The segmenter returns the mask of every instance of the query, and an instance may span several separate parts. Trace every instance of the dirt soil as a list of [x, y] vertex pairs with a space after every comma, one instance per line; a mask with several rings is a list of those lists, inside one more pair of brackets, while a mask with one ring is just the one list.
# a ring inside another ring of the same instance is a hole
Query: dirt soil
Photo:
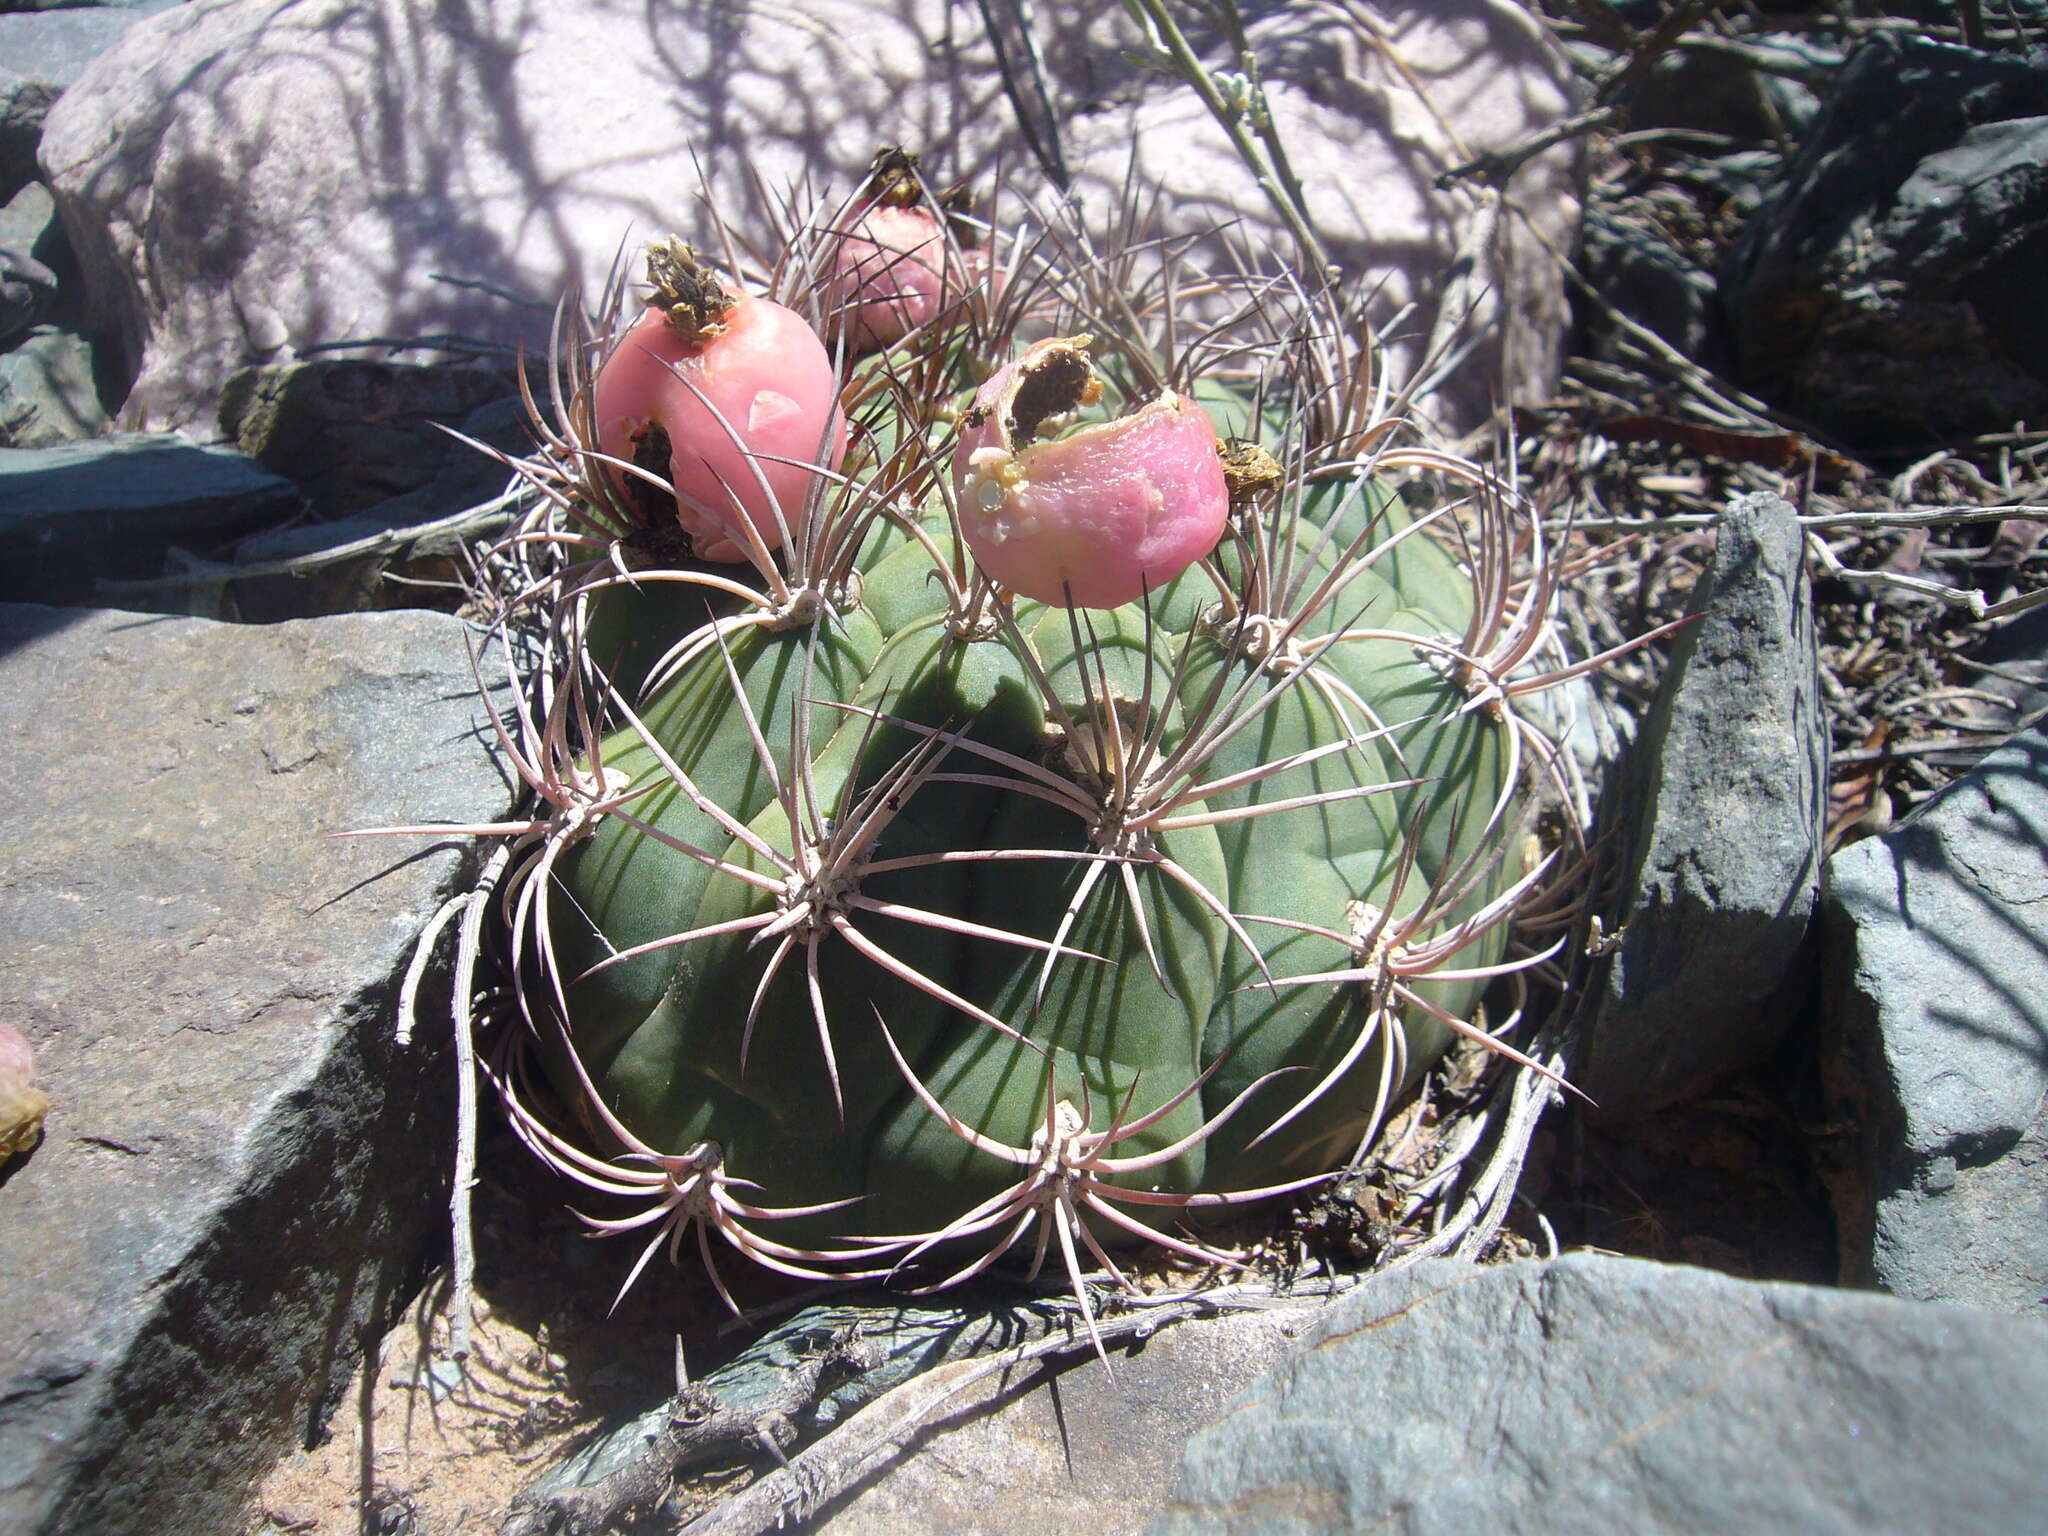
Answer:
[[[290, 1454], [261, 1485], [244, 1536], [472, 1536], [493, 1530], [514, 1495], [603, 1423], [644, 1410], [674, 1391], [678, 1343], [694, 1374], [723, 1362], [749, 1340], [695, 1268], [656, 1262], [613, 1311], [607, 1307], [640, 1250], [627, 1240], [593, 1240], [564, 1204], [569, 1194], [503, 1129], [486, 1136], [476, 1197], [477, 1302], [471, 1352], [465, 1366], [450, 1355], [446, 1271], [385, 1336], [378, 1360], [359, 1372], [323, 1443]], [[786, 1304], [794, 1293], [765, 1276], [727, 1275], [742, 1306]]]

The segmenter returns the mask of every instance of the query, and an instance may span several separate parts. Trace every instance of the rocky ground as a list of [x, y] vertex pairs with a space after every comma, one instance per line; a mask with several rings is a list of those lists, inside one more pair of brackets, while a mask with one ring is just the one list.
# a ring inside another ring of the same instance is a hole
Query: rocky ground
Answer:
[[[1476, 6], [1482, 46], [1453, 50], [1419, 7], [1382, 6], [1381, 38], [1332, 39], [1278, 6], [1260, 34], [1310, 186], [1380, 108], [1302, 82], [1372, 80], [1404, 150], [1325, 187], [1343, 240], [1385, 235], [1389, 303], [1451, 304], [1433, 281], [1501, 208], [1481, 316], [1511, 407], [1483, 423], [1484, 390], [1439, 394], [1438, 426], [1514, 456], [1580, 567], [1569, 618], [1588, 654], [1687, 613], [1694, 623], [1595, 678], [1572, 738], [1600, 791], [1599, 928], [1549, 1023], [1598, 1109], [1553, 1107], [1528, 1142], [1514, 1217], [1485, 1253], [1373, 1271], [1418, 1251], [1414, 1193], [1482, 1170], [1506, 1099], [1476, 1061], [1454, 1059], [1359, 1177], [1282, 1221], [1261, 1281], [1184, 1297], [1176, 1276], [1109, 1319], [1111, 1367], [1014, 1288], [940, 1304], [747, 1289], [754, 1325], [731, 1327], [693, 1270], [666, 1272], [607, 1314], [622, 1261], [584, 1238], [555, 1188], [487, 1118], [477, 1201], [478, 1325], [467, 1367], [451, 1359], [444, 1236], [454, 1075], [434, 976], [407, 978], [414, 935], [477, 871], [476, 850], [326, 838], [380, 822], [499, 820], [515, 808], [466, 659], [464, 547], [504, 524], [504, 469], [440, 428], [516, 454], [529, 444], [512, 342], [657, 199], [614, 175], [683, 184], [666, 118], [620, 109], [601, 167], [574, 166], [500, 94], [487, 25], [309, 53], [325, 12], [266, 0], [148, 0], [134, 8], [0, 9], [0, 990], [0, 1526], [38, 1532], [589, 1531], [636, 1503], [651, 1529], [764, 1530], [792, 1510], [834, 1531], [1544, 1529], [2019, 1530], [2048, 1493], [2029, 1434], [2048, 1402], [2048, 542], [2048, 340], [2035, 290], [2048, 248], [2048, 78], [2039, 5], [1550, 5], [1551, 43], [1509, 6]], [[1125, 81], [1059, 31], [1043, 40], [1055, 98], [1087, 102], [1067, 149], [1093, 175], [1108, 145], [1186, 125], [1162, 85]], [[618, 52], [600, 6], [549, 7], [544, 58], [573, 96], [580, 60]], [[774, 151], [864, 159], [890, 112], [864, 77], [846, 85], [857, 146], [825, 133]], [[1011, 123], [992, 58], [940, 28], [983, 118]], [[1216, 159], [1193, 154], [1177, 201], [1237, 205]], [[541, 169], [564, 193], [536, 246], [519, 240]], [[262, 81], [296, 92], [292, 130], [257, 130]], [[375, 142], [343, 128], [368, 100], [397, 128]], [[409, 1045], [391, 1031], [416, 982], [423, 1018]], [[340, 252], [309, 285], [309, 237]], [[678, 1354], [695, 1385], [672, 1416]]]

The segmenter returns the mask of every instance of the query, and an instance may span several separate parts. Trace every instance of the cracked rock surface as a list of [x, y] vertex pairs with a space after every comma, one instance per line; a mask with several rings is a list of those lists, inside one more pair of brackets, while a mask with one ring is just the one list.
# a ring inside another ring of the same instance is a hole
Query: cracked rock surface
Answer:
[[1838, 1063], [1831, 1077], [1831, 1118], [1856, 1132], [1835, 1189], [1848, 1276], [1917, 1299], [1952, 1299], [2048, 1318], [2048, 969], [2048, 728], [2037, 725], [1994, 753], [1890, 833], [1853, 845], [1831, 860], [1824, 921], [1828, 1024]]
[[2048, 1326], [1972, 1310], [1799, 1285], [1747, 1283], [1706, 1271], [1588, 1255], [1481, 1270], [1435, 1260], [1374, 1282], [1336, 1306], [1288, 1359], [1245, 1391], [1218, 1422], [1190, 1442], [1173, 1497], [1149, 1536], [1219, 1536], [1223, 1533], [1659, 1531], [1732, 1532], [2010, 1531], [2037, 1527], [2048, 1484], [2035, 1436], [2048, 1406]]
[[[326, 339], [456, 333], [545, 346], [551, 301], [570, 281], [597, 295], [627, 226], [641, 239], [691, 217], [678, 200], [701, 176], [742, 242], [773, 228], [775, 188], [856, 182], [881, 144], [898, 143], [944, 155], [943, 176], [986, 180], [1032, 156], [976, 11], [940, 1], [810, 0], [797, 7], [632, 7], [577, 0], [517, 10], [467, 9], [459, 26], [402, 0], [229, 0], [149, 17], [99, 58], [50, 112], [41, 157], [79, 242], [97, 337], [117, 339], [139, 372], [126, 423], [175, 426], [206, 416], [228, 373]], [[1336, 10], [1291, 2], [1256, 7], [1249, 30], [1272, 111], [1325, 228], [1326, 243], [1390, 315], [1417, 306], [1389, 343], [1397, 374], [1415, 364], [1472, 218], [1470, 199], [1434, 189], [1434, 176], [1472, 151], [1514, 143], [1571, 112], [1566, 58], [1522, 7], [1503, 0], [1380, 4], [1369, 27]], [[1230, 220], [1238, 240], [1284, 246], [1288, 237], [1194, 96], [1125, 61], [1141, 34], [1113, 7], [1041, 7], [1036, 22], [1054, 113], [1033, 130], [1055, 142], [1081, 196], [1113, 208], [1129, 173], [1160, 190], [1142, 234], [1173, 239]], [[1577, 219], [1578, 151], [1566, 145], [1536, 158], [1516, 178], [1523, 215], [1501, 223], [1484, 267], [1482, 316], [1513, 312], [1514, 328], [1488, 323], [1447, 414], [1474, 423], [1491, 410], [1493, 381], [1540, 393], [1555, 379], [1566, 312], [1557, 249], [1571, 246]], [[534, 311], [504, 304], [487, 287], [546, 300]], [[1204, 39], [1209, 58], [1235, 61], [1221, 40]]]
[[325, 833], [403, 820], [499, 817], [511, 796], [483, 742], [460, 622], [425, 613], [351, 616], [253, 629], [131, 613], [0, 605], [0, 934], [0, 1012], [28, 1036], [50, 1104], [43, 1143], [0, 1174], [0, 1529], [29, 1534], [232, 1530], [246, 1487], [290, 1436], [308, 1434], [437, 1236], [451, 1133], [439, 1087], [448, 1077], [423, 1046], [401, 1060], [392, 1043], [393, 1000], [417, 931], [462, 877], [470, 856], [456, 845], [397, 839], [328, 840]]
[[1595, 1026], [1572, 1069], [1573, 1080], [1603, 1107], [1625, 1115], [1653, 1110], [1767, 1055], [1790, 1023], [1818, 892], [1828, 772], [1813, 614], [1797, 512], [1784, 498], [1762, 493], [1735, 498], [1721, 516], [1711, 569], [1696, 590], [1657, 701], [1629, 753], [1631, 815], [1638, 829], [1629, 887], [1633, 892]]
[[1110, 1372], [1091, 1357], [1023, 1392], [998, 1379], [978, 1396], [1000, 1405], [933, 1436], [923, 1453], [905, 1458], [828, 1515], [818, 1528], [831, 1536], [1003, 1536], [1041, 1526], [1055, 1509], [1062, 1530], [1133, 1531], [1161, 1507], [1184, 1445], [1225, 1400], [1282, 1357], [1302, 1323], [1305, 1308], [1195, 1321], [1165, 1329], [1136, 1349], [1116, 1351]]

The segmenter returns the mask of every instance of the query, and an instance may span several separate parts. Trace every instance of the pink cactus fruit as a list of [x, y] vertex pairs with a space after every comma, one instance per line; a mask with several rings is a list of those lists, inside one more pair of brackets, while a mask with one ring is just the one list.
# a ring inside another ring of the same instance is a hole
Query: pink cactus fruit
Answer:
[[1081, 427], [1061, 437], [1037, 441], [1043, 426], [1099, 399], [1102, 390], [1086, 352], [1090, 337], [1041, 340], [982, 385], [964, 421], [952, 467], [963, 536], [985, 573], [1026, 597], [1053, 604], [1113, 609], [1158, 589], [1215, 548], [1225, 526], [1230, 498], [1213, 423], [1195, 401], [1168, 390], [1122, 417]]
[[957, 249], [917, 173], [917, 158], [900, 149], [885, 149], [875, 158], [870, 179], [832, 252], [829, 288], [835, 310], [845, 325], [848, 346], [859, 353], [891, 346], [951, 310], [987, 272], [986, 253]]
[[32, 1148], [39, 1139], [48, 1104], [47, 1096], [36, 1086], [36, 1074], [32, 1048], [15, 1027], [0, 1020], [0, 1165]]
[[[849, 346], [860, 352], [884, 349], [934, 318], [947, 299], [945, 238], [935, 217], [925, 208], [868, 204], [859, 211], [835, 250], [833, 261], [833, 293], [845, 319]], [[963, 281], [955, 276], [951, 297], [958, 297]]]
[[[796, 312], [765, 298], [734, 293], [697, 265], [688, 248], [673, 242], [649, 250], [650, 306], [621, 339], [597, 373], [593, 399], [600, 452], [666, 475], [675, 490], [675, 512], [700, 559], [737, 562], [749, 558], [739, 519], [744, 515], [770, 550], [801, 524], [818, 465], [836, 470], [847, 448], [847, 431], [833, 361], [815, 332]], [[660, 515], [667, 509], [649, 507], [658, 493], [644, 481], [615, 472], [615, 483], [629, 505]]]

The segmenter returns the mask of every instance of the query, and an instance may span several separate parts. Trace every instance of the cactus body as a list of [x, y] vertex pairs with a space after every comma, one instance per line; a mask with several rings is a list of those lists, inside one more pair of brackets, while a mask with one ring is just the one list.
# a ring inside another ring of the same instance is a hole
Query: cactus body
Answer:
[[[1466, 503], [1424, 512], [1376, 472], [1404, 467], [1370, 425], [1288, 404], [1334, 392], [1283, 370], [1261, 382], [1167, 370], [1140, 345], [1093, 370], [1079, 335], [993, 356], [949, 345], [932, 319], [843, 384], [851, 442], [840, 473], [802, 474], [804, 505], [747, 510], [788, 539], [746, 582], [612, 561], [565, 585], [582, 643], [558, 691], [604, 728], [550, 735], [574, 760], [560, 781], [541, 859], [518, 866], [511, 950], [529, 1045], [567, 1113], [551, 1122], [508, 1087], [517, 1126], [552, 1162], [598, 1190], [657, 1201], [605, 1229], [716, 1232], [753, 1258], [796, 1274], [935, 1261], [971, 1275], [1026, 1240], [1042, 1261], [1055, 1239], [1069, 1274], [1144, 1240], [1202, 1257], [1204, 1213], [1314, 1181], [1354, 1159], [1395, 1100], [1473, 1023], [1482, 993], [1509, 960], [1508, 920], [1531, 875], [1521, 853], [1536, 732], [1516, 714], [1513, 677], [1545, 630], [1549, 588], [1509, 582], [1515, 512], [1477, 470]], [[1050, 578], [988, 545], [986, 524], [1007, 518], [1003, 542], [1043, 541]], [[820, 287], [836, 314], [861, 301], [836, 245]], [[1155, 559], [1146, 542], [1155, 523], [1208, 528]]]
[[[952, 1116], [990, 1140], [1023, 1149], [1063, 1102], [1094, 1127], [1158, 1117], [1115, 1149], [1124, 1158], [1190, 1144], [1126, 1177], [1130, 1188], [1189, 1196], [1278, 1184], [1342, 1166], [1383, 1106], [1439, 1054], [1450, 1032], [1419, 1009], [1398, 1007], [1372, 1024], [1379, 1037], [1355, 1051], [1374, 1006], [1358, 984], [1268, 985], [1356, 963], [1345, 942], [1258, 919], [1348, 931], [1361, 905], [1419, 907], [1464, 854], [1502, 788], [1501, 722], [1474, 711], [1455, 682], [1391, 640], [1338, 640], [1293, 682], [1235, 646], [1176, 595], [1086, 615], [1021, 601], [994, 635], [958, 634], [926, 548], [905, 543], [876, 563], [857, 604], [787, 632], [746, 624], [696, 655], [601, 752], [606, 767], [657, 786], [561, 861], [550, 921], [570, 977], [611, 953], [699, 929], [705, 934], [568, 983], [568, 1033], [598, 1094], [639, 1139], [668, 1154], [716, 1141], [729, 1169], [786, 1205], [861, 1197], [824, 1226], [846, 1233], [937, 1233], [1014, 1182], [1016, 1169], [963, 1138], [912, 1089], [896, 1056]], [[1176, 822], [1304, 800], [1297, 808], [1146, 832], [1139, 852], [1103, 846], [1084, 810], [1132, 766], [1113, 761], [1149, 739], [1157, 756], [1242, 714], [1251, 716], [1184, 772], [1180, 791], [1228, 780], [1217, 792], [1174, 800]], [[732, 823], [789, 860], [800, 842], [886, 808], [888, 822], [844, 874], [858, 905], [836, 914], [862, 941], [817, 922], [780, 934], [728, 926], [776, 913], [781, 894], [745, 878], [787, 879]], [[1368, 570], [1332, 604], [1435, 638], [1471, 601], [1465, 578], [1434, 546], [1400, 570], [1413, 594]], [[1522, 870], [1484, 861], [1446, 924], [1487, 901]], [[883, 807], [865, 802], [920, 752], [931, 761]], [[1436, 1006], [1469, 1014], [1481, 983], [1439, 985]], [[1354, 745], [1260, 779], [1260, 771], [1350, 737]], [[1321, 1085], [1316, 1101], [1264, 1142], [1255, 1138]], [[716, 855], [717, 865], [656, 839], [635, 821]], [[1243, 1095], [1239, 1112], [1205, 1139], [1198, 1132]], [[1098, 1218], [1096, 1237], [1122, 1243], [1134, 1235]], [[1497, 933], [1460, 956], [1497, 959]], [[691, 781], [678, 787], [642, 733]], [[1407, 846], [1417, 867], [1395, 893]]]

